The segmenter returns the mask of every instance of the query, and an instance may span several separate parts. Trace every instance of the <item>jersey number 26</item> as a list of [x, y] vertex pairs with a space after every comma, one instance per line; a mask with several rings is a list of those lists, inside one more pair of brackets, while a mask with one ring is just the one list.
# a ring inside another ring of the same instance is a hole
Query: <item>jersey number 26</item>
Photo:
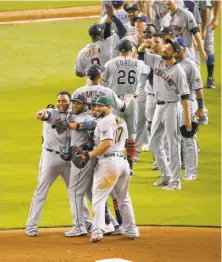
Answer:
[[119, 70], [118, 73], [117, 83], [120, 84], [126, 84], [126, 83], [130, 84], [134, 84], [136, 80], [136, 72], [134, 70], [130, 70], [128, 73], [128, 74], [123, 70]]

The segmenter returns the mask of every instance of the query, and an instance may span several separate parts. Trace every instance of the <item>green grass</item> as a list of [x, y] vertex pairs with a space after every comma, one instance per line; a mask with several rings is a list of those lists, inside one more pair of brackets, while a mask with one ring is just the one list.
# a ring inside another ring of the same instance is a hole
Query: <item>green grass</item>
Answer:
[[[85, 79], [76, 78], [72, 68], [79, 50], [90, 41], [87, 32], [88, 26], [96, 20], [81, 20], [73, 22], [69, 21], [38, 24], [33, 24], [6, 26], [2, 28], [0, 45], [0, 49], [5, 51], [0, 54], [1, 67], [0, 74], [0, 91], [1, 95], [0, 118], [1, 122], [0, 135], [0, 171], [1, 175], [0, 182], [0, 228], [11, 228], [24, 227], [27, 218], [32, 197], [37, 183], [38, 171], [38, 164], [41, 152], [42, 123], [35, 119], [35, 112], [48, 104], [56, 102], [56, 93], [62, 89], [72, 91], [85, 83]], [[130, 192], [132, 197], [138, 224], [144, 224], [211, 225], [220, 225], [220, 137], [221, 133], [220, 68], [220, 32], [217, 30], [216, 41], [216, 59], [215, 76], [218, 87], [214, 90], [205, 90], [206, 106], [209, 110], [209, 125], [201, 126], [198, 136], [198, 140], [201, 150], [199, 157], [198, 177], [197, 181], [183, 182], [182, 190], [175, 192], [166, 192], [158, 188], [153, 187], [152, 183], [156, 180], [155, 175], [159, 173], [151, 171], [152, 157], [150, 152], [141, 154], [141, 161], [135, 165], [136, 176], [131, 179]], [[67, 190], [59, 178], [50, 190], [42, 215], [40, 226], [71, 225], [71, 219]], [[206, 71], [203, 67], [202, 74], [205, 83], [206, 77]]]
[[93, 1], [86, 1], [84, 0], [80, 1], [76, 0], [78, 1], [0, 1], [0, 12], [3, 11], [15, 11], [30, 10], [41, 9], [60, 8], [66, 7], [85, 6], [100, 5], [100, 1], [96, 0], [98, 1], [91, 0]]

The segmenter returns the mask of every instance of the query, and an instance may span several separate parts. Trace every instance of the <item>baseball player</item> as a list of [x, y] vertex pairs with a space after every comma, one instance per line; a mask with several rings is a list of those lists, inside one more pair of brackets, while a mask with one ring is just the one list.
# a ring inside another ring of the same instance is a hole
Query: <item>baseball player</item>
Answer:
[[125, 121], [111, 113], [111, 103], [107, 97], [101, 96], [94, 102], [97, 106], [96, 107], [97, 117], [103, 118], [99, 122], [94, 133], [94, 141], [96, 145], [96, 148], [79, 156], [82, 159], [89, 159], [94, 157], [98, 157], [98, 163], [94, 174], [93, 185], [93, 196], [92, 203], [94, 215], [93, 225], [93, 229], [91, 237], [91, 242], [95, 243], [100, 241], [103, 237], [103, 234], [105, 230], [104, 205], [109, 194], [114, 187], [118, 199], [120, 210], [123, 220], [123, 227], [126, 237], [130, 239], [136, 239], [139, 235], [136, 225], [131, 200], [128, 193], [129, 177], [130, 170], [127, 162], [124, 157], [124, 149], [127, 136], [127, 129]]
[[95, 24], [89, 27], [89, 34], [92, 40], [92, 43], [84, 47], [79, 53], [77, 57], [75, 67], [77, 77], [82, 77], [86, 76], [86, 74], [90, 66], [94, 64], [98, 64], [102, 66], [110, 59], [112, 54], [113, 50], [121, 38], [126, 34], [126, 30], [124, 26], [121, 22], [113, 13], [113, 9], [110, 4], [106, 4], [107, 14], [110, 19], [107, 23], [111, 23], [112, 21], [116, 24], [117, 30], [117, 34], [113, 34], [113, 35], [103, 40], [103, 34], [101, 24]]
[[[52, 124], [55, 122], [55, 118], [57, 115], [61, 118], [65, 118], [67, 114], [70, 103], [70, 94], [66, 91], [60, 91], [57, 96], [57, 109], [50, 108], [50, 109], [37, 111], [36, 115], [37, 119], [44, 121], [43, 128], [43, 138], [42, 153], [40, 162], [39, 167], [39, 175], [38, 184], [33, 197], [31, 205], [28, 219], [26, 223], [26, 235], [33, 237], [38, 235], [38, 230], [37, 225], [40, 219], [41, 214], [47, 195], [49, 189], [60, 174], [67, 187], [69, 186], [70, 176], [70, 162], [65, 161], [60, 158], [61, 148], [68, 147], [70, 144], [70, 131], [68, 130], [62, 134], [58, 135], [56, 131], [52, 128]], [[91, 226], [90, 217], [86, 201], [84, 203], [84, 224], [86, 223], [88, 228]]]
[[207, 67], [207, 71], [208, 73], [206, 87], [209, 88], [216, 88], [215, 83], [213, 77], [215, 60], [214, 47], [214, 30], [211, 29], [211, 23], [213, 19], [213, 8], [212, 1], [198, 1], [198, 4], [202, 19], [203, 23], [202, 24], [202, 38], [204, 41], [204, 48], [207, 54], [207, 61], [206, 63]]
[[[193, 61], [186, 57], [186, 44], [183, 38], [177, 38], [175, 39], [180, 45], [180, 52], [176, 56], [177, 61], [179, 62], [185, 73], [188, 85], [191, 93], [190, 98], [190, 110], [191, 120], [196, 114], [200, 120], [201, 118], [202, 120], [204, 113], [203, 86], [199, 69]], [[186, 138], [182, 137], [184, 147], [185, 157], [185, 173], [184, 180], [191, 180], [196, 179], [196, 175], [198, 162], [198, 148], [197, 144], [196, 135], [191, 138]]]
[[[138, 110], [137, 130], [136, 141], [136, 154], [134, 158], [134, 162], [138, 162], [140, 153], [139, 147], [143, 144], [142, 149], [142, 151], [147, 151], [149, 150], [148, 139], [149, 135], [148, 133], [145, 113], [146, 103], [146, 94], [145, 87], [146, 89], [148, 79], [146, 75], [142, 75], [139, 82], [137, 94], [138, 94], [137, 98]], [[156, 31], [154, 25], [150, 24], [146, 24], [143, 31], [143, 39], [145, 40], [151, 38], [152, 36]]]
[[192, 45], [193, 35], [197, 45], [198, 49], [200, 53], [200, 57], [203, 62], [205, 62], [207, 58], [207, 56], [204, 50], [201, 37], [198, 26], [192, 13], [187, 10], [183, 8], [178, 8], [176, 0], [167, 0], [169, 1], [165, 1], [166, 6], [170, 12], [164, 17], [162, 22], [164, 27], [165, 26], [171, 26], [174, 32], [174, 37], [183, 37], [186, 42], [189, 50], [195, 57], [194, 50], [192, 47]]
[[117, 115], [123, 117], [127, 124], [128, 131], [129, 135], [127, 142], [126, 150], [127, 154], [127, 158], [129, 162], [131, 170], [131, 174], [133, 175], [133, 161], [135, 156], [136, 148], [136, 133], [138, 114], [138, 105], [136, 100], [138, 84], [140, 79], [142, 75], [148, 76], [148, 68], [143, 61], [138, 60], [131, 57], [132, 49], [132, 43], [128, 40], [122, 40], [118, 45], [119, 56], [109, 61], [104, 65], [103, 80], [104, 85], [108, 87], [114, 91], [123, 101], [126, 97], [130, 97], [131, 99], [128, 105], [127, 109], [124, 113], [114, 110], [113, 112]]
[[[163, 52], [162, 57], [150, 54], [150, 52], [145, 51], [145, 63], [151, 67], [154, 71], [153, 84], [156, 103], [156, 107], [152, 123], [150, 145], [156, 161], [160, 169], [164, 175], [161, 180], [155, 183], [155, 185], [166, 185], [163, 189], [168, 190], [181, 189], [180, 173], [181, 167], [180, 162], [180, 136], [179, 129], [181, 122], [181, 104], [179, 101], [181, 98], [185, 116], [184, 123], [186, 128], [191, 130], [191, 125], [189, 103], [189, 96], [190, 92], [186, 80], [185, 74], [180, 65], [176, 63], [175, 56], [180, 50], [180, 44], [171, 40], [167, 40]], [[169, 164], [164, 152], [159, 145], [165, 133], [169, 147]], [[145, 49], [146, 43], [139, 48], [139, 52], [143, 52]]]
[[124, 112], [126, 107], [124, 101], [123, 101], [111, 90], [103, 86], [101, 86], [102, 74], [102, 67], [97, 64], [90, 66], [88, 70], [87, 75], [91, 82], [91, 83], [92, 84], [81, 87], [74, 91], [73, 96], [80, 94], [84, 95], [89, 106], [94, 98], [102, 95], [106, 95], [110, 100], [112, 104], [112, 107], [119, 111]]

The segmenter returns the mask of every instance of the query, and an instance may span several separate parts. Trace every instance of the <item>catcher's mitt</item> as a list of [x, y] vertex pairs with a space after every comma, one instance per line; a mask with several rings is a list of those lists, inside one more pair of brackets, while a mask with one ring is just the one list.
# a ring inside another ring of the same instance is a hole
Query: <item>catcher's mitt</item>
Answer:
[[72, 161], [75, 166], [80, 169], [84, 168], [87, 164], [90, 158], [89, 159], [89, 155], [87, 151], [83, 152], [80, 151], [78, 147], [73, 147], [73, 152]]

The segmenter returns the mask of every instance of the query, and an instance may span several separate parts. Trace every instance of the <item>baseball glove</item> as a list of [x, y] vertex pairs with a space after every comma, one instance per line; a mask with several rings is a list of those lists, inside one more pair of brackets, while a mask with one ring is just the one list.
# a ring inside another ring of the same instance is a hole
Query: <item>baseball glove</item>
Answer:
[[60, 134], [61, 134], [66, 131], [69, 127], [69, 122], [65, 119], [57, 119], [52, 127], [54, 129], [56, 129], [57, 133]]
[[79, 169], [80, 169], [84, 168], [87, 164], [90, 158], [89, 159], [89, 155], [87, 151], [85, 151], [81, 152], [78, 147], [74, 147], [74, 152], [72, 157], [72, 161], [75, 166]]

